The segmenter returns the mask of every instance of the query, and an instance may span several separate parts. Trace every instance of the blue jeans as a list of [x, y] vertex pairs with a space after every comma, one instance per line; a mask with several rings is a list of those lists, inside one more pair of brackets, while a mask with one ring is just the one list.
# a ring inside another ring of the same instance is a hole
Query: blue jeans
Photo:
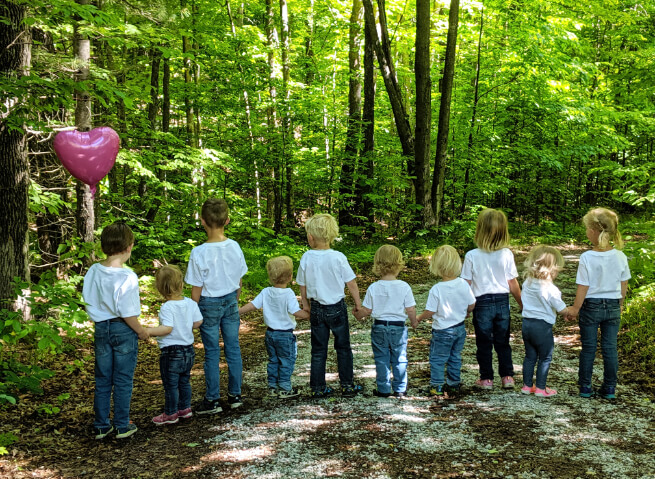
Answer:
[[[376, 369], [376, 376], [377, 390], [382, 393], [399, 392], [405, 392], [407, 387], [407, 351], [408, 331], [406, 326], [402, 326], [374, 324], [371, 331], [371, 341]], [[393, 370], [393, 383], [391, 380], [391, 373]]]
[[462, 362], [461, 355], [464, 345], [466, 337], [466, 326], [462, 323], [442, 330], [432, 329], [432, 337], [430, 345], [430, 385], [433, 386], [444, 384], [444, 368], [447, 367], [446, 376], [447, 376], [446, 383], [450, 386], [456, 386], [460, 384], [461, 380], [461, 370]]
[[546, 322], [540, 319], [528, 318], [523, 318], [522, 327], [522, 334], [525, 347], [525, 358], [523, 362], [523, 383], [531, 388], [533, 384], [532, 380], [536, 364], [537, 365], [536, 380], [536, 387], [542, 390], [546, 388], [546, 384], [554, 347], [554, 341], [552, 329], [552, 324]]
[[191, 369], [194, 363], [195, 353], [193, 344], [185, 346], [177, 345], [165, 347], [161, 349], [160, 362], [160, 371], [165, 393], [165, 414], [172, 415], [181, 410], [189, 408], [191, 404], [191, 396], [190, 375]]
[[618, 299], [603, 299], [589, 298], [584, 301], [579, 313], [579, 325], [582, 348], [580, 353], [579, 366], [579, 377], [578, 384], [582, 387], [591, 387], [593, 366], [596, 353], [598, 328], [601, 332], [601, 348], [604, 366], [603, 377], [603, 387], [615, 387], [617, 383], [618, 369], [617, 338], [620, 325], [620, 305]]
[[219, 367], [220, 357], [219, 332], [222, 337], [224, 345], [224, 352], [228, 368], [228, 394], [233, 395], [240, 395], [242, 383], [242, 360], [239, 342], [239, 333], [240, 321], [236, 291], [221, 297], [210, 297], [200, 296], [199, 307], [204, 320], [199, 328], [205, 352], [204, 370], [205, 374], [206, 389], [205, 398], [210, 401], [220, 399], [220, 384]]
[[494, 380], [494, 373], [492, 359], [492, 352], [494, 348], [498, 356], [499, 372], [500, 377], [514, 376], [511, 348], [509, 343], [510, 333], [510, 317], [509, 294], [486, 294], [476, 298], [476, 303], [473, 312], [473, 323], [475, 331], [477, 348], [476, 355], [480, 370], [480, 379]]
[[108, 428], [111, 424], [109, 419], [112, 394], [112, 388], [114, 405], [113, 425], [117, 428], [126, 428], [130, 422], [130, 405], [132, 393], [134, 373], [137, 361], [138, 349], [138, 336], [125, 322], [113, 322], [107, 320], [95, 323], [94, 344], [95, 358], [94, 427], [101, 428]]
[[265, 337], [266, 348], [269, 356], [269, 360], [267, 368], [268, 380], [268, 384], [269, 388], [279, 388], [290, 392], [292, 388], [291, 377], [294, 370], [297, 354], [297, 340], [292, 330], [286, 331], [267, 329]]
[[326, 386], [325, 376], [327, 355], [330, 333], [334, 334], [334, 346], [337, 356], [337, 363], [340, 382], [342, 387], [353, 385], [353, 358], [350, 340], [348, 317], [345, 301], [343, 299], [338, 303], [331, 305], [324, 305], [312, 300], [310, 317], [311, 329], [311, 357], [310, 386], [313, 391], [320, 392], [324, 390]]

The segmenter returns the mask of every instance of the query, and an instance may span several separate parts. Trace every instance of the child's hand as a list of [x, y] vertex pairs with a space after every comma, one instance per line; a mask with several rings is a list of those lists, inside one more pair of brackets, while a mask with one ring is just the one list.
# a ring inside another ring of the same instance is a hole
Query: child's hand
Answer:
[[150, 337], [149, 333], [147, 328], [142, 328], [140, 333], [138, 333], [138, 338], [141, 340], [148, 340]]

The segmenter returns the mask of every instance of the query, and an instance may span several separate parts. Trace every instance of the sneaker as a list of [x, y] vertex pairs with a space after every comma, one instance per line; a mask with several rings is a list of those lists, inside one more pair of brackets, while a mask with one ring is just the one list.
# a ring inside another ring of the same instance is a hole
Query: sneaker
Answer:
[[121, 439], [126, 438], [134, 434], [138, 429], [136, 425], [132, 423], [130, 423], [127, 427], [123, 428], [118, 428], [116, 437], [117, 439]]
[[430, 385], [425, 391], [428, 396], [440, 396], [444, 394], [444, 386], [445, 385], [442, 384], [438, 385]]
[[159, 426], [159, 425], [174, 424], [178, 422], [179, 421], [178, 414], [176, 413], [172, 415], [167, 415], [165, 412], [160, 415], [152, 418], [152, 422]]
[[210, 401], [203, 397], [203, 400], [195, 407], [196, 413], [200, 415], [211, 414], [216, 414], [222, 412], [222, 408], [221, 407], [218, 399]]
[[602, 386], [598, 392], [599, 396], [604, 399], [616, 399], [615, 388], [616, 387], [610, 387]]
[[326, 387], [322, 390], [318, 391], [314, 390], [311, 393], [311, 398], [317, 399], [324, 398], [332, 394], [333, 393], [333, 389], [328, 386], [324, 386]]
[[443, 389], [445, 393], [452, 394], [456, 394], [460, 393], [461, 389], [461, 385], [459, 384], [455, 385], [451, 385], [445, 384]]
[[407, 397], [407, 393], [403, 391], [397, 391], [393, 393], [394, 397], [401, 399]]
[[373, 391], [373, 396], [374, 396], [382, 398], [387, 398], [391, 396], [391, 393], [383, 393], [376, 389], [374, 390]]
[[237, 408], [242, 406], [243, 404], [242, 396], [240, 395], [232, 395], [228, 393], [228, 403], [232, 409]]
[[501, 379], [502, 387], [504, 389], [513, 389], [515, 385], [515, 382], [512, 376], [506, 376]]
[[181, 419], [187, 419], [192, 417], [193, 415], [191, 407], [178, 411], [177, 416]]
[[293, 388], [289, 391], [285, 390], [280, 390], [277, 396], [281, 399], [287, 399], [296, 397], [300, 395], [300, 394], [297, 388]]
[[595, 396], [595, 392], [593, 390], [590, 386], [581, 386], [579, 389], [579, 396], [583, 398], [591, 398]]
[[540, 397], [551, 397], [557, 395], [557, 390], [546, 387], [547, 388], [543, 389], [536, 388], [535, 392], [535, 396]]
[[268, 396], [272, 398], [277, 398], [279, 394], [279, 392], [277, 388], [270, 387], [268, 391]]
[[475, 382], [475, 386], [481, 389], [489, 390], [493, 389], [493, 380], [487, 379], [479, 379]]
[[341, 387], [342, 397], [351, 398], [362, 392], [362, 386], [353, 384], [353, 385], [345, 386]]
[[103, 439], [112, 432], [114, 431], [114, 427], [110, 425], [110, 426], [100, 428], [98, 427], [94, 427], [95, 439], [98, 440]]
[[536, 386], [535, 385], [531, 386], [528, 386], [524, 384], [522, 388], [521, 389], [521, 393], [524, 394], [528, 395], [530, 394], [534, 394], [536, 390]]

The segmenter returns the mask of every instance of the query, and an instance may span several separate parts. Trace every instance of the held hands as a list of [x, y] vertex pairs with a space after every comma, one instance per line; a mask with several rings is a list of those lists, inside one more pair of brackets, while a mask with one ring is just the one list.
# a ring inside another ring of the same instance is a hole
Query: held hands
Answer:
[[569, 306], [563, 310], [561, 314], [566, 321], [573, 321], [577, 318], [579, 311], [578, 309], [572, 306]]
[[148, 330], [148, 328], [141, 328], [141, 330], [138, 334], [138, 338], [141, 340], [148, 340], [150, 337]]

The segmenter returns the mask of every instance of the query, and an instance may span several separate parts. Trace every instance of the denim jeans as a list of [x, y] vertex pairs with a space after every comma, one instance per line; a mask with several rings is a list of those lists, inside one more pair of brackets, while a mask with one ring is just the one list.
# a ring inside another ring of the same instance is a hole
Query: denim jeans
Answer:
[[114, 413], [113, 418], [113, 425], [117, 428], [126, 428], [130, 422], [130, 405], [132, 393], [134, 373], [137, 361], [138, 349], [138, 336], [125, 322], [113, 322], [107, 320], [95, 323], [94, 344], [95, 358], [94, 427], [101, 428], [108, 428], [111, 424], [109, 418], [113, 388]]
[[203, 319], [200, 329], [205, 355], [204, 367], [206, 387], [205, 398], [211, 401], [219, 399], [220, 395], [220, 384], [219, 367], [220, 357], [219, 332], [222, 337], [224, 345], [224, 352], [228, 368], [228, 393], [232, 395], [240, 395], [242, 383], [242, 360], [239, 342], [239, 336], [240, 318], [238, 312], [237, 291], [221, 297], [209, 297], [201, 296], [199, 306]]
[[598, 328], [601, 332], [601, 350], [604, 364], [603, 379], [603, 387], [615, 387], [617, 383], [618, 369], [617, 338], [620, 325], [620, 305], [618, 299], [603, 299], [589, 298], [584, 301], [579, 313], [579, 325], [582, 348], [580, 353], [579, 368], [579, 387], [591, 387], [593, 366], [596, 353]]
[[477, 348], [476, 355], [480, 370], [480, 379], [493, 380], [494, 376], [492, 360], [492, 352], [494, 348], [498, 356], [499, 372], [500, 377], [514, 376], [511, 347], [509, 343], [510, 333], [510, 317], [509, 294], [486, 294], [476, 298], [476, 303], [473, 312], [473, 323], [475, 331]]
[[284, 331], [267, 329], [265, 337], [266, 348], [269, 356], [269, 360], [267, 368], [268, 380], [268, 388], [279, 388], [289, 392], [292, 388], [291, 377], [294, 370], [297, 354], [297, 340], [292, 331]]
[[533, 383], [532, 379], [537, 364], [536, 381], [536, 387], [540, 389], [545, 389], [554, 347], [554, 341], [552, 329], [552, 324], [546, 322], [540, 319], [528, 318], [523, 318], [522, 325], [522, 334], [525, 347], [525, 357], [523, 363], [523, 384], [532, 387]]
[[460, 384], [461, 380], [461, 370], [462, 362], [461, 355], [464, 345], [466, 337], [466, 329], [464, 323], [444, 329], [438, 330], [432, 328], [432, 337], [430, 345], [430, 353], [429, 357], [430, 365], [430, 384], [431, 386], [444, 384], [444, 368], [447, 367], [446, 378], [446, 383], [450, 386], [456, 386]]
[[315, 301], [311, 301], [311, 312], [310, 316], [311, 330], [311, 357], [310, 386], [313, 391], [323, 391], [326, 386], [325, 376], [327, 355], [330, 333], [334, 334], [334, 346], [337, 356], [337, 363], [340, 382], [342, 387], [353, 385], [353, 358], [350, 340], [348, 317], [345, 301], [343, 299], [338, 303], [331, 305], [323, 305]]
[[191, 396], [190, 375], [191, 369], [194, 363], [195, 353], [193, 344], [185, 346], [177, 345], [165, 347], [161, 349], [160, 362], [160, 371], [165, 393], [165, 408], [164, 412], [168, 415], [172, 415], [181, 410], [189, 408], [191, 404]]
[[[407, 351], [408, 331], [406, 326], [374, 324], [371, 331], [371, 341], [376, 369], [376, 378], [377, 390], [382, 393], [399, 392], [405, 392], [407, 387]], [[393, 371], [393, 381], [391, 381], [391, 374]]]

